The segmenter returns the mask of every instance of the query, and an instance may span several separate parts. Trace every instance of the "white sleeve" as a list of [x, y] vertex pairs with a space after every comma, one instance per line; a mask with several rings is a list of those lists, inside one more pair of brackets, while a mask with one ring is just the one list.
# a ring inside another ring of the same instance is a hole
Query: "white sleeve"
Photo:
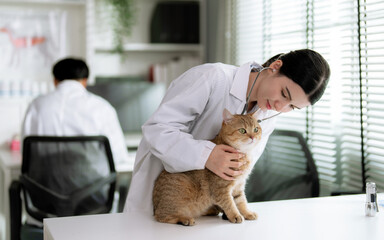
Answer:
[[158, 109], [142, 127], [143, 137], [149, 143], [151, 152], [162, 161], [166, 170], [170, 172], [179, 172], [197, 169], [203, 169], [208, 158], [215, 144], [206, 140], [196, 140], [190, 133], [195, 121], [198, 121], [199, 116], [204, 110], [210, 98], [212, 83], [211, 75], [200, 72], [195, 69], [187, 71], [177, 79], [177, 83], [171, 86]]

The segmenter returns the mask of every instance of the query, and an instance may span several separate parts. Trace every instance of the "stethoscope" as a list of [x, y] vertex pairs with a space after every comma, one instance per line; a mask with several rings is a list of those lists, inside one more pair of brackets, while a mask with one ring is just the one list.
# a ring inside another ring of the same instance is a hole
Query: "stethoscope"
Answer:
[[[241, 115], [244, 115], [247, 111], [249, 104], [250, 96], [252, 92], [254, 86], [261, 72], [267, 69], [271, 69], [272, 68], [268, 67], [257, 68], [253, 66], [251, 66], [252, 68], [252, 72], [255, 69], [260, 69], [257, 74], [253, 83], [246, 99], [246, 103], [241, 113]], [[281, 112], [280, 112], [276, 114], [266, 118], [260, 119], [259, 118], [258, 123], [260, 123], [271, 118], [272, 118], [281, 114]], [[259, 108], [258, 112], [260, 110]]]

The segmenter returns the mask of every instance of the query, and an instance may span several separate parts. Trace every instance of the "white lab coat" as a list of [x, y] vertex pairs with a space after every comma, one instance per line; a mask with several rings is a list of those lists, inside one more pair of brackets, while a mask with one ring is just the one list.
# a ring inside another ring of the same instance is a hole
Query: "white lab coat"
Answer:
[[[225, 107], [232, 113], [240, 114], [246, 102], [246, 94], [251, 66], [256, 63], [248, 63], [238, 67], [220, 63], [200, 65], [189, 70], [172, 82], [162, 102], [157, 110], [142, 127], [143, 138], [139, 146], [136, 157], [132, 180], [124, 211], [133, 211], [137, 210], [146, 211], [152, 214], [153, 209], [152, 200], [152, 192], [155, 179], [164, 168], [169, 172], [181, 172], [198, 169], [203, 169], [208, 158], [215, 144], [209, 141], [215, 137], [221, 127], [223, 111]], [[262, 131], [262, 139], [254, 153], [254, 164], [263, 151], [269, 136], [274, 128], [274, 118], [261, 123]], [[273, 115], [275, 111], [266, 111], [261, 113], [260, 117], [264, 118]]]
[[104, 99], [87, 91], [77, 80], [65, 80], [59, 84], [55, 90], [45, 95], [38, 97], [32, 101], [27, 110], [22, 127], [22, 137], [30, 135], [70, 136], [85, 135], [104, 135], [109, 139], [114, 160], [115, 163], [128, 160], [128, 153], [123, 133], [115, 109]]

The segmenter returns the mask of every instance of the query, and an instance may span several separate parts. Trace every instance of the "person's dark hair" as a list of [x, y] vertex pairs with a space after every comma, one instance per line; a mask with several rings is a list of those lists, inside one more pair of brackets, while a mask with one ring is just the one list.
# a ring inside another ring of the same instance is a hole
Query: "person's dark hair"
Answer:
[[263, 64], [263, 67], [268, 67], [272, 63], [277, 60], [282, 60], [283, 64], [279, 71], [282, 74], [293, 80], [296, 83], [302, 88], [308, 97], [311, 104], [315, 104], [322, 96], [325, 90], [329, 80], [330, 74], [330, 68], [326, 60], [318, 53], [312, 50], [308, 49], [302, 49], [283, 54], [279, 54], [271, 58]]
[[84, 78], [88, 78], [89, 74], [89, 70], [87, 65], [84, 61], [80, 59], [70, 58], [66, 58], [57, 62], [54, 66], [52, 71], [54, 76], [58, 81], [62, 81], [66, 79], [69, 79], [80, 80]]

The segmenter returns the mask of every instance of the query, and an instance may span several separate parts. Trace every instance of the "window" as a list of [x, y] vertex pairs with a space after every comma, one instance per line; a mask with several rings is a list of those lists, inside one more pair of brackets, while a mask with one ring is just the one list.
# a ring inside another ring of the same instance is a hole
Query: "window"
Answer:
[[382, 123], [384, 113], [384, 1], [374, 0], [359, 1], [343, 0], [293, 0], [289, 1], [275, 0], [230, 0], [232, 12], [229, 29], [231, 38], [228, 45], [229, 62], [239, 65], [251, 60], [262, 63], [277, 53], [303, 48], [311, 48], [322, 54], [331, 65], [331, 76], [329, 85], [323, 97], [316, 105], [309, 108], [280, 115], [276, 128], [285, 129], [294, 129], [303, 133], [309, 144], [318, 168], [321, 187], [321, 195], [329, 195], [331, 191], [342, 190], [362, 190], [364, 181], [375, 181], [379, 190], [384, 191], [384, 128]]

